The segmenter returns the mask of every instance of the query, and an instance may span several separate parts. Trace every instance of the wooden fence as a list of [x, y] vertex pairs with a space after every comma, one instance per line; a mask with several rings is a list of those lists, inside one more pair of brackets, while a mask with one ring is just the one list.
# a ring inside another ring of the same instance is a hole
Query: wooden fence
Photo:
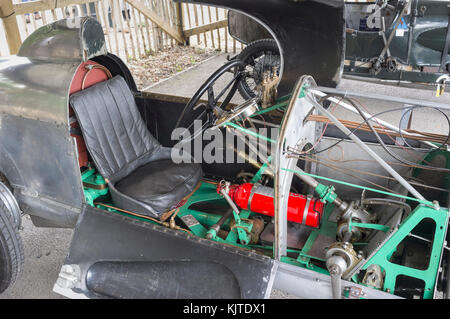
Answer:
[[0, 16], [3, 21], [3, 26], [0, 22], [0, 55], [16, 54], [23, 40], [39, 27], [57, 20], [77, 16], [93, 16], [102, 24], [108, 50], [126, 60], [136, 59], [153, 54], [166, 47], [185, 43], [204, 48], [212, 48], [226, 52], [236, 52], [242, 49], [243, 45], [229, 36], [227, 24], [227, 11], [214, 7], [181, 3], [176, 3], [170, 0], [40, 0], [36, 1], [26, 0], [2, 0], [0, 4]]

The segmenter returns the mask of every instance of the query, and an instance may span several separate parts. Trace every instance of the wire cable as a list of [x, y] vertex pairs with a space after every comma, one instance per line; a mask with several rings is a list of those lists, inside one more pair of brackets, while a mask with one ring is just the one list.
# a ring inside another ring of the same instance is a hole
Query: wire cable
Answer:
[[361, 109], [352, 100], [348, 98], [346, 98], [346, 99], [358, 112], [364, 120], [364, 121], [368, 126], [384, 150], [391, 156], [397, 160], [403, 163], [420, 168], [422, 168], [435, 171], [446, 172], [450, 172], [450, 169], [445, 168], [441, 168], [430, 166], [423, 165], [412, 162], [405, 159], [397, 155], [390, 150], [388, 148], [384, 142], [379, 135], [377, 131], [373, 128], [372, 124]]
[[[413, 167], [430, 170], [444, 172], [449, 173], [450, 169], [434, 167], [430, 166], [423, 165], [408, 161], [394, 154], [388, 149], [386, 145], [382, 140], [371, 124], [369, 124], [370, 120], [381, 115], [388, 113], [407, 109], [412, 107], [404, 107], [387, 110], [377, 113], [368, 118], [364, 115], [359, 107], [355, 105], [355, 103], [347, 97], [343, 98], [348, 101], [357, 110], [359, 114], [363, 117], [364, 121], [360, 123], [357, 127], [333, 144], [321, 150], [315, 151], [314, 154], [318, 154], [326, 151], [334, 147], [350, 137], [354, 133], [366, 123], [371, 130], [373, 134], [374, 133], [377, 140], [386, 152], [398, 161]], [[426, 108], [424, 107], [435, 108], [430, 106], [414, 106], [414, 108]], [[450, 130], [446, 142], [442, 145], [445, 145], [450, 138]], [[430, 150], [429, 153], [434, 151], [435, 150]], [[327, 95], [328, 98], [330, 95]], [[449, 121], [450, 124], [450, 118]]]

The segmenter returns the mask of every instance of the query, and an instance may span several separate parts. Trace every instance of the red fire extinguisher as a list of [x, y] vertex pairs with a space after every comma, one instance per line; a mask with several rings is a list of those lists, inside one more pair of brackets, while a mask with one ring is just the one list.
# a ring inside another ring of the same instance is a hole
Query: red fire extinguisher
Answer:
[[[274, 216], [274, 189], [272, 188], [263, 186], [259, 184], [246, 183], [239, 185], [230, 185], [228, 193], [230, 197], [236, 204], [239, 208], [249, 210], [253, 212], [269, 216]], [[306, 225], [312, 227], [319, 228], [321, 218], [324, 208], [324, 204], [311, 196], [306, 196], [294, 193], [289, 193], [287, 219], [290, 221]], [[217, 187], [217, 191], [219, 194], [223, 186], [220, 182]]]

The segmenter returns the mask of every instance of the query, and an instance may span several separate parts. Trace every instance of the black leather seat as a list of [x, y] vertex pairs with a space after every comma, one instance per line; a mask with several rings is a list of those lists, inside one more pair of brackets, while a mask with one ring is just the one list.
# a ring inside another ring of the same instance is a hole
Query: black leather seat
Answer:
[[177, 164], [172, 161], [170, 148], [162, 147], [156, 139], [151, 135], [141, 117], [136, 105], [133, 95], [123, 77], [117, 76], [109, 80], [98, 84], [70, 96], [70, 103], [77, 117], [88, 150], [100, 174], [107, 179], [113, 201], [117, 207], [145, 215], [158, 218], [164, 213], [174, 208], [185, 197], [194, 191], [202, 176], [201, 166], [197, 164], [185, 163]]

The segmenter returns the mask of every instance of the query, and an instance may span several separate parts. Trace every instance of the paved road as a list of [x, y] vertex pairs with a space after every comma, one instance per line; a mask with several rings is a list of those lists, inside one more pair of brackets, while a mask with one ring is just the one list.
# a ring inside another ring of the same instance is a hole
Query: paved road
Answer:
[[[21, 232], [25, 248], [25, 255], [26, 259], [23, 274], [13, 287], [6, 291], [0, 298], [63, 298], [51, 291], [69, 247], [72, 234], [72, 230], [64, 229], [35, 228], [28, 217], [25, 217], [23, 223], [24, 228]], [[172, 93], [175, 86], [179, 95], [190, 96], [205, 79], [226, 60], [223, 55], [182, 74], [171, 80], [159, 84], [150, 90], [157, 92], [164, 92], [170, 89]], [[439, 99], [434, 97], [434, 92], [415, 89], [406, 89], [395, 87], [376, 85], [347, 80], [343, 80], [340, 88], [352, 91], [375, 93], [419, 99], [438, 101], [450, 104], [450, 93]], [[446, 133], [447, 129], [445, 121], [433, 111], [415, 113], [413, 124], [413, 128], [422, 129], [428, 124], [432, 123], [433, 130]], [[368, 103], [364, 102], [369, 110], [374, 111], [394, 107], [390, 104]], [[400, 114], [391, 114], [382, 118], [396, 124], [399, 118]], [[272, 295], [273, 298], [293, 298], [294, 296], [275, 291]]]

